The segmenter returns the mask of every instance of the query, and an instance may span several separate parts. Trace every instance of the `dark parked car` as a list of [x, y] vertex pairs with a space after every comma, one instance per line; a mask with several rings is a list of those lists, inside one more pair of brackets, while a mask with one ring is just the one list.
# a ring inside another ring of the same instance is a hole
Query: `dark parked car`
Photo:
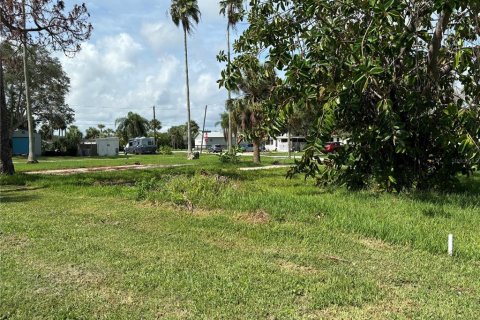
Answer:
[[327, 153], [333, 153], [337, 151], [341, 148], [341, 143], [339, 142], [327, 142], [324, 148], [324, 152]]
[[221, 153], [222, 151], [223, 150], [221, 145], [216, 144], [209, 148], [209, 151], [213, 153]]

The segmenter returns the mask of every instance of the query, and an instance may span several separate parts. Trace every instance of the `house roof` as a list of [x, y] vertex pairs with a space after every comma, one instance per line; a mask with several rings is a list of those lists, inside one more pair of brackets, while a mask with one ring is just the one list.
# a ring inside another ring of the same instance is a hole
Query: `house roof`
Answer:
[[[208, 132], [204, 133], [209, 137], [207, 138], [224, 138], [224, 136], [223, 132], [209, 132], [207, 133]], [[198, 138], [201, 137], [201, 133], [200, 133], [194, 138]]]

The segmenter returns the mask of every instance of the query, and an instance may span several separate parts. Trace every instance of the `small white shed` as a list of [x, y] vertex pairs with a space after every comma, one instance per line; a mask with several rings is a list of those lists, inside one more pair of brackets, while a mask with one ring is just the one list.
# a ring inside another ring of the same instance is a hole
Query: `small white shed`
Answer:
[[97, 149], [98, 156], [114, 156], [118, 155], [119, 151], [119, 138], [115, 137], [110, 137], [106, 138], [100, 138], [96, 139]]

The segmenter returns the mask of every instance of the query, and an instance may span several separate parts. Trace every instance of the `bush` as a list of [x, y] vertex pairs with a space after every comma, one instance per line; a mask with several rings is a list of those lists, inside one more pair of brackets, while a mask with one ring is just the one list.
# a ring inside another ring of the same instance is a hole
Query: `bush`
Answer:
[[164, 202], [184, 206], [190, 210], [196, 207], [200, 207], [213, 208], [221, 205], [222, 202], [229, 201], [236, 194], [237, 190], [227, 177], [216, 174], [214, 175], [201, 175], [191, 176], [183, 175], [170, 177], [160, 180], [153, 179], [140, 181], [136, 185], [136, 198], [138, 201], [143, 200], [149, 200], [153, 202]]
[[171, 155], [173, 154], [172, 149], [170, 146], [164, 145], [159, 147], [158, 152], [160, 154], [167, 155]]
[[225, 163], [238, 163], [239, 161], [239, 156], [238, 158], [237, 153], [234, 149], [232, 152], [227, 152], [218, 154], [220, 162]]
[[150, 178], [152, 179], [144, 179], [136, 183], [136, 200], [138, 201], [147, 199], [147, 198], [149, 194], [152, 190], [156, 190], [158, 186], [158, 184], [155, 178]]

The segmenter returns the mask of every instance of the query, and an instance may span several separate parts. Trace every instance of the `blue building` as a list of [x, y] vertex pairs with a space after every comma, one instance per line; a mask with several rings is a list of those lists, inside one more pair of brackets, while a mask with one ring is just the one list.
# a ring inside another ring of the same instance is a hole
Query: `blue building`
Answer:
[[[28, 131], [24, 130], [15, 130], [12, 135], [12, 151], [13, 155], [28, 155], [29, 149], [29, 144]], [[41, 135], [38, 133], [34, 133], [34, 151], [35, 155], [40, 156], [42, 152], [41, 149]]]

